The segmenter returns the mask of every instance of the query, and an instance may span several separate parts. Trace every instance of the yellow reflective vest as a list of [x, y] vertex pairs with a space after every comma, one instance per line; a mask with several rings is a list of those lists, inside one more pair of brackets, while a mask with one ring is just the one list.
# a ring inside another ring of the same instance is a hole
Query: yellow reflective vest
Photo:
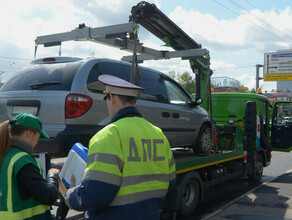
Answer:
[[169, 186], [169, 182], [175, 179], [175, 164], [169, 143], [160, 128], [153, 125], [141, 117], [126, 117], [114, 122], [110, 124], [100, 131], [90, 140], [89, 147], [87, 166], [85, 171], [84, 180], [95, 180], [106, 183], [115, 185], [120, 187], [115, 197], [109, 206], [121, 206], [136, 203], [148, 199], [165, 197]]

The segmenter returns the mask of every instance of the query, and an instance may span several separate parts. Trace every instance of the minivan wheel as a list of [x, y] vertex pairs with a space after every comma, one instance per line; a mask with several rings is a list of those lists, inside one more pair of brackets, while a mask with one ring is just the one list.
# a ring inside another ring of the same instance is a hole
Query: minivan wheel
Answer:
[[197, 146], [195, 146], [194, 151], [201, 154], [208, 155], [209, 155], [211, 151], [212, 133], [211, 128], [205, 124], [204, 124], [201, 129], [198, 137]]

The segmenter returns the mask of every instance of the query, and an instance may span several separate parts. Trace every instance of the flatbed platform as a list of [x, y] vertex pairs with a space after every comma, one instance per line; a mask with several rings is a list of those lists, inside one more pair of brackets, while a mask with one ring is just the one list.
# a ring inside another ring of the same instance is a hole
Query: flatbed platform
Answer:
[[175, 148], [172, 150], [176, 164], [176, 173], [179, 174], [193, 170], [225, 162], [241, 158], [245, 157], [244, 156], [244, 151], [240, 149], [230, 151], [226, 150], [221, 151], [217, 153], [212, 153], [209, 155], [196, 155], [191, 151], [193, 150], [185, 149], [179, 149]]

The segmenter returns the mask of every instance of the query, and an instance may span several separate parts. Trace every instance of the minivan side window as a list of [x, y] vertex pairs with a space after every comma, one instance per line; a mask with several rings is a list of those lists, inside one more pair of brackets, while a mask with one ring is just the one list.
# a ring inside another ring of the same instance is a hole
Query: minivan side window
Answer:
[[105, 89], [105, 85], [99, 81], [98, 82], [98, 77], [101, 75], [106, 74], [115, 76], [123, 79], [127, 81], [129, 81], [129, 78], [125, 72], [125, 71], [121, 63], [111, 62], [104, 61], [99, 63], [94, 66], [93, 67], [90, 72], [87, 81], [87, 87], [89, 91], [96, 92], [103, 92]]
[[189, 97], [186, 95], [184, 91], [172, 82], [167, 80], [165, 80], [165, 83], [169, 97], [171, 105], [172, 104], [185, 105], [189, 102], [187, 101], [191, 101]]
[[[139, 98], [143, 100], [155, 101], [156, 102], [169, 103], [169, 102], [166, 89], [160, 74], [158, 73], [160, 72], [153, 71], [149, 69], [139, 67], [140, 79], [140, 86], [144, 88], [144, 90], [140, 91], [140, 95]], [[125, 70], [130, 77], [131, 71], [131, 65], [129, 64], [124, 64]]]

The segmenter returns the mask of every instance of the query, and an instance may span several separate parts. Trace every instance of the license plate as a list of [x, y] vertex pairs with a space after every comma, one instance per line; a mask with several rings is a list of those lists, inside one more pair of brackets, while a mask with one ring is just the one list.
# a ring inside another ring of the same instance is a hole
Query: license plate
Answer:
[[21, 113], [27, 113], [35, 115], [37, 115], [38, 109], [38, 107], [30, 106], [14, 106], [12, 110], [12, 115], [14, 115], [14, 116]]

